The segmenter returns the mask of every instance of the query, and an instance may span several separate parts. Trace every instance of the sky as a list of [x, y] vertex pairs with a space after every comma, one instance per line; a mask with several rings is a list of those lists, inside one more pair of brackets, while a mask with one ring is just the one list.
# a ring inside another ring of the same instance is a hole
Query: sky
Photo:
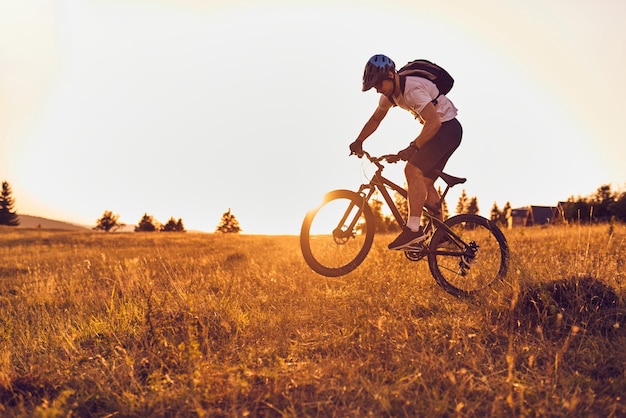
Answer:
[[[626, 1], [537, 0], [443, 0], [438, 2], [415, 0], [255, 0], [0, 0], [0, 180], [10, 182], [17, 212], [92, 226], [109, 209], [128, 225], [137, 224], [145, 212], [164, 224], [169, 218], [182, 219], [187, 230], [213, 232], [228, 208], [237, 217], [244, 234], [297, 234], [306, 211], [320, 203], [324, 193], [334, 189], [354, 189], [371, 178], [373, 167], [348, 153], [348, 148], [376, 107], [378, 96], [374, 91], [360, 92], [364, 64], [373, 54], [384, 53], [401, 65], [416, 58], [427, 58], [445, 67], [457, 81], [448, 96], [456, 105], [464, 131], [462, 144], [447, 164], [446, 171], [469, 180], [451, 191], [446, 203], [453, 211], [462, 188], [477, 200], [482, 214], [488, 216], [492, 206], [553, 205], [572, 196], [588, 196], [605, 184], [622, 191], [626, 183], [626, 139], [621, 127], [626, 119], [626, 32], [623, 23]], [[421, 127], [408, 112], [394, 108], [363, 147], [376, 155], [399, 151], [417, 136]], [[402, 166], [394, 165], [384, 172], [397, 183], [404, 184]]]

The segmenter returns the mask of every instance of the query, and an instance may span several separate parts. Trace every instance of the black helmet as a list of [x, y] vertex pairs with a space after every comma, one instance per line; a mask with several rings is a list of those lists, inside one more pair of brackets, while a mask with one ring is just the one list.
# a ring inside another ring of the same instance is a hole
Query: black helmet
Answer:
[[395, 71], [395, 63], [388, 57], [382, 54], [378, 54], [371, 57], [366, 64], [363, 77], [363, 86], [362, 91], [367, 91], [382, 80], [388, 78], [388, 71]]

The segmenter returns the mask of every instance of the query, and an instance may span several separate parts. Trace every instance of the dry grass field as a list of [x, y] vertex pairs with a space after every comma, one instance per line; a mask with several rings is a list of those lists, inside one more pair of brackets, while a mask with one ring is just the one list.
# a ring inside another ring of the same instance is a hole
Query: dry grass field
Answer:
[[546, 228], [529, 228], [505, 231], [512, 252], [508, 281], [467, 300], [452, 297], [435, 285], [425, 261], [413, 263], [385, 248], [390, 237], [380, 236], [363, 265], [346, 277], [330, 279], [319, 276], [308, 268], [300, 254], [298, 237], [154, 233], [108, 234], [92, 232], [0, 229], [0, 415], [49, 417], [220, 416], [319, 417], [404, 416], [540, 416], [597, 417], [626, 416], [626, 311], [625, 304], [626, 226], [599, 225]]

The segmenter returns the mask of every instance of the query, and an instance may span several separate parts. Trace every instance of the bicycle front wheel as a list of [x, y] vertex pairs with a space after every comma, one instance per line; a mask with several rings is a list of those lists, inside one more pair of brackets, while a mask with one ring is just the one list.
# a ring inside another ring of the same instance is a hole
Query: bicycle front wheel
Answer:
[[428, 259], [431, 272], [436, 281], [448, 292], [456, 296], [467, 296], [489, 286], [496, 281], [504, 279], [508, 271], [509, 252], [508, 245], [503, 234], [495, 224], [483, 217], [471, 214], [461, 214], [448, 219], [444, 223], [449, 230], [443, 227], [438, 228], [433, 236], [429, 245], [430, 250]]
[[303, 222], [300, 235], [300, 244], [303, 255], [307, 263], [315, 272], [328, 277], [335, 277], [344, 275], [354, 270], [362, 263], [372, 246], [374, 235], [374, 219], [371, 210], [364, 197], [354, 192], [346, 190], [336, 190], [325, 195], [323, 202], [319, 207], [308, 212]]

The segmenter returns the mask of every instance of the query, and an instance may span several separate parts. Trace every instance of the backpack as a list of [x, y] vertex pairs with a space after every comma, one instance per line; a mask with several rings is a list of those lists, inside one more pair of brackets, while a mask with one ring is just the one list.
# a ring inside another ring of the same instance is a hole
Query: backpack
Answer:
[[433, 82], [436, 86], [439, 92], [439, 93], [432, 103], [436, 104], [438, 96], [447, 94], [451, 89], [453, 87], [454, 81], [453, 77], [443, 68], [433, 62], [423, 59], [418, 59], [408, 63], [397, 71], [400, 77], [400, 85], [402, 93], [404, 94], [405, 82], [407, 76], [415, 76], [425, 78]]

